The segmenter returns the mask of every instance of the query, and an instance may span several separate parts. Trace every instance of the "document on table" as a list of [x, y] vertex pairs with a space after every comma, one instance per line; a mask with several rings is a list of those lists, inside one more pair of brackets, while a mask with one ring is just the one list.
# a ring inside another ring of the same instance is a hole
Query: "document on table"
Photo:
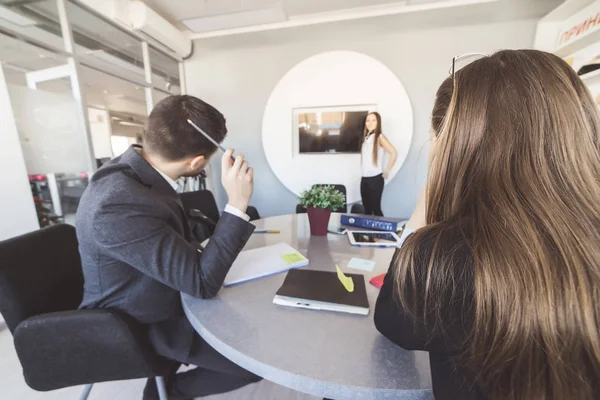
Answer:
[[373, 270], [375, 266], [375, 262], [370, 260], [366, 260], [358, 258], [352, 258], [349, 262], [347, 266], [348, 268], [371, 272], [369, 271], [373, 271]]
[[285, 243], [280, 243], [274, 245], [243, 251], [237, 257], [225, 279], [224, 286], [227, 286], [275, 274], [303, 266], [308, 265], [309, 260], [292, 247]]

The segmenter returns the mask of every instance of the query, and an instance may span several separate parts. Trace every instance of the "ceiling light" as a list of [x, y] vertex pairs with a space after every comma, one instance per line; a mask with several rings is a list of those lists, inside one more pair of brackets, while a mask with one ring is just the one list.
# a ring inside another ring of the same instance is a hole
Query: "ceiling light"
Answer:
[[127, 121], [119, 121], [118, 123], [121, 125], [125, 126], [138, 127], [145, 127], [145, 125], [140, 123], [133, 122]]

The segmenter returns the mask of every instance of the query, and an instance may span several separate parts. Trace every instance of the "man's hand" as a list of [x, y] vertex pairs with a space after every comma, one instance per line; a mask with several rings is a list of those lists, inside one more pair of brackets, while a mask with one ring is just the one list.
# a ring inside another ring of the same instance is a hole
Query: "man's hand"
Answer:
[[228, 149], [222, 157], [222, 182], [229, 199], [228, 204], [245, 213], [253, 193], [254, 184], [253, 177], [253, 169], [248, 167], [248, 163], [244, 159], [244, 155], [239, 155], [235, 158], [235, 162], [231, 159], [234, 149]]

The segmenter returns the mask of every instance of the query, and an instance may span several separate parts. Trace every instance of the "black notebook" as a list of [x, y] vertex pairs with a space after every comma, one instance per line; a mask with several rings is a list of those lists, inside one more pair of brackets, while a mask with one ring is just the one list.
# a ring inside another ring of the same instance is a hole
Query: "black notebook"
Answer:
[[288, 272], [283, 284], [277, 292], [273, 302], [279, 305], [320, 310], [325, 310], [365, 315], [369, 314], [369, 305], [366, 290], [364, 276], [359, 274], [345, 274], [352, 278], [354, 283], [354, 292], [348, 292], [338, 278], [336, 272], [319, 271], [303, 269], [295, 269]]

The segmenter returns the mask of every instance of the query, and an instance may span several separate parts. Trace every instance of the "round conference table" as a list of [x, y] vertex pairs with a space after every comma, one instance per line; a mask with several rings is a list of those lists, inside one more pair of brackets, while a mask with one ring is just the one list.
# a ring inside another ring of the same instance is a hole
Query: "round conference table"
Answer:
[[[370, 309], [367, 316], [285, 307], [273, 304], [273, 297], [283, 282], [286, 272], [220, 289], [216, 299], [204, 300], [182, 295], [183, 307], [188, 318], [199, 334], [220, 353], [242, 367], [272, 382], [307, 394], [339, 400], [374, 399], [433, 399], [428, 353], [418, 351], [407, 351], [392, 343], [377, 331], [373, 322], [374, 309], [379, 289], [367, 282], [374, 276], [386, 272], [394, 249], [364, 248], [351, 246], [346, 235], [329, 234], [322, 237], [310, 236], [307, 214], [295, 214], [252, 221], [258, 228], [281, 229], [281, 234], [254, 233], [244, 249], [250, 249], [285, 242], [293, 247], [309, 259], [309, 265], [302, 268], [335, 272], [336, 263], [346, 273], [364, 274]], [[375, 269], [370, 272], [346, 268], [352, 257], [376, 261]], [[332, 214], [330, 225], [339, 225], [340, 214]]]

